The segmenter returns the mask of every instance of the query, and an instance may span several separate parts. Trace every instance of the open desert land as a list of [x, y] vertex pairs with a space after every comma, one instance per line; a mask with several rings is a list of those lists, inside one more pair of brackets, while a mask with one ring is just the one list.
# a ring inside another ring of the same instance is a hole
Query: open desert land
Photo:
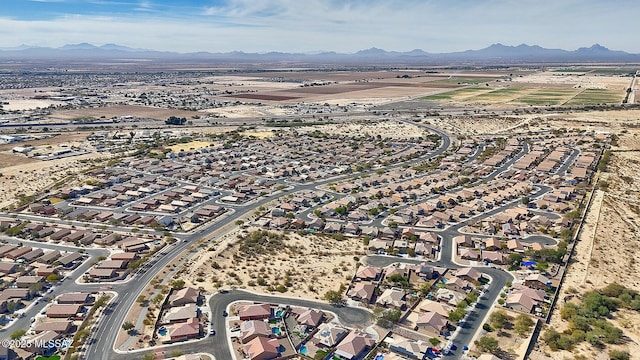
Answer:
[[228, 106], [217, 108], [205, 109], [201, 111], [208, 115], [215, 115], [220, 117], [233, 119], [236, 118], [247, 118], [252, 117], [259, 118], [263, 118], [288, 115], [293, 114], [293, 110], [271, 105], [234, 105], [232, 106]]
[[163, 122], [170, 116], [184, 117], [188, 119], [203, 115], [203, 113], [195, 111], [175, 109], [148, 107], [150, 106], [126, 105], [117, 105], [95, 108], [88, 108], [68, 110], [54, 110], [48, 118], [49, 122], [71, 121], [74, 119], [92, 119], [96, 121], [126, 116], [130, 116], [138, 118], [146, 118], [159, 120]]
[[364, 123], [349, 123], [335, 124], [319, 125], [297, 128], [298, 133], [308, 133], [318, 131], [326, 134], [335, 135], [362, 136], [375, 136], [379, 135], [383, 138], [391, 138], [400, 139], [419, 138], [430, 133], [415, 125], [397, 121], [387, 121], [389, 122]]
[[180, 276], [189, 285], [199, 288], [203, 288], [210, 294], [222, 288], [241, 287], [260, 293], [284, 293], [288, 296], [320, 300], [327, 290], [338, 290], [341, 284], [348, 284], [356, 269], [359, 259], [366, 254], [366, 248], [359, 237], [354, 238], [346, 237], [338, 239], [326, 235], [302, 234], [294, 232], [267, 231], [256, 228], [250, 228], [245, 231], [225, 236], [237, 236], [239, 241], [227, 243], [226, 248], [208, 249], [191, 260]]
[[[15, 164], [17, 161], [16, 156], [12, 156], [7, 163], [15, 165], [0, 168], [0, 200], [0, 209], [16, 204], [21, 198], [26, 198], [40, 194], [45, 190], [63, 181], [70, 180], [85, 170], [95, 165], [90, 160], [103, 158], [108, 156], [96, 153], [91, 153], [70, 158], [66, 158], [44, 161], [22, 158], [26, 161]], [[0, 159], [4, 159], [8, 156], [3, 154]]]

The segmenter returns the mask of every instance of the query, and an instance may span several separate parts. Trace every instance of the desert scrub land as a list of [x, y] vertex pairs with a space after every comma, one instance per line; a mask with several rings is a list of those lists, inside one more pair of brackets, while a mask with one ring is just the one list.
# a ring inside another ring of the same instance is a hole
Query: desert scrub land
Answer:
[[225, 248], [214, 250], [212, 246], [206, 249], [206, 254], [196, 261], [179, 276], [187, 281], [187, 285], [201, 288], [208, 292], [214, 292], [221, 288], [238, 287], [262, 293], [284, 293], [289, 296], [321, 300], [327, 290], [338, 290], [341, 284], [349, 282], [358, 265], [360, 258], [365, 255], [366, 249], [361, 239], [336, 235], [332, 236], [310, 234], [303, 232], [271, 231], [254, 228], [237, 234], [238, 242], [229, 243]]
[[538, 320], [533, 318], [529, 315], [515, 312], [503, 309], [496, 309], [489, 315], [488, 320], [483, 326], [482, 332], [479, 337], [474, 343], [469, 355], [474, 356], [478, 356], [483, 353], [490, 353], [494, 354], [502, 359], [511, 359], [522, 358], [526, 352], [529, 343], [528, 339], [531, 335]]
[[601, 289], [565, 297], [560, 312], [561, 317], [567, 325], [563, 330], [551, 327], [547, 328], [541, 338], [546, 346], [554, 353], [553, 358], [567, 358], [567, 352], [571, 354], [573, 359], [593, 359], [602, 358], [602, 354], [608, 354], [609, 359], [630, 359], [632, 352], [631, 348], [632, 344], [637, 344], [638, 324], [637, 320], [640, 314], [640, 293], [613, 282]]

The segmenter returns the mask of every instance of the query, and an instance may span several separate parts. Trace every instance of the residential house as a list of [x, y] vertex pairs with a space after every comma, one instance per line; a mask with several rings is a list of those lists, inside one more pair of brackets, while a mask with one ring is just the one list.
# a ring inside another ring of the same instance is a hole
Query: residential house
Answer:
[[196, 304], [199, 302], [200, 294], [200, 290], [190, 287], [186, 287], [179, 290], [174, 290], [172, 294], [169, 297], [169, 303], [171, 307], [182, 306], [188, 304]]
[[441, 335], [445, 334], [448, 326], [448, 321], [446, 317], [436, 312], [429, 312], [420, 314], [416, 322], [416, 327], [423, 330], [432, 335]]
[[251, 360], [269, 360], [275, 358], [279, 356], [281, 347], [279, 343], [278, 339], [272, 339], [264, 337], [259, 336], [248, 342], [245, 346], [245, 352]]
[[551, 282], [548, 278], [540, 274], [532, 274], [528, 276], [527, 276], [524, 281], [525, 286], [535, 289], [539, 289], [542, 290], [546, 289], [550, 286]]
[[394, 288], [389, 288], [384, 290], [384, 292], [376, 299], [376, 304], [383, 307], [387, 307], [388, 306], [399, 309], [404, 309], [406, 305], [404, 298], [405, 294], [403, 290], [398, 289]]
[[473, 268], [462, 268], [457, 271], [456, 275], [459, 279], [460, 278], [469, 282], [475, 282], [479, 281], [482, 277], [482, 275], [480, 272]]
[[370, 266], [360, 266], [357, 271], [355, 277], [356, 280], [365, 281], [377, 281], [381, 280], [383, 272], [381, 268]]
[[528, 314], [532, 313], [537, 304], [537, 303], [533, 298], [526, 294], [521, 292], [519, 293], [513, 293], [508, 295], [505, 300], [504, 306], [508, 308]]
[[317, 328], [321, 323], [325, 317], [325, 314], [321, 311], [314, 309], [306, 309], [300, 313], [297, 317], [297, 322], [310, 328]]
[[269, 304], [255, 304], [243, 306], [239, 309], [238, 313], [240, 320], [256, 320], [267, 319], [271, 317], [271, 308]]
[[477, 261], [480, 257], [480, 256], [477, 251], [467, 248], [458, 248], [458, 253], [461, 258], [466, 260], [470, 260]]
[[191, 318], [187, 320], [187, 321], [170, 325], [168, 328], [168, 334], [170, 338], [170, 342], [182, 341], [184, 340], [196, 338], [200, 335], [201, 329], [200, 324], [198, 318]]
[[34, 327], [34, 332], [37, 334], [47, 331], [53, 331], [59, 334], [70, 334], [73, 328], [74, 328], [73, 321], [68, 320], [66, 321], [62, 321], [42, 322]]
[[92, 303], [93, 296], [89, 293], [75, 292], [77, 293], [65, 293], [61, 295], [57, 299], [57, 304], [80, 304], [87, 305]]
[[331, 348], [339, 342], [348, 334], [348, 330], [340, 326], [333, 323], [323, 323], [318, 326], [318, 330], [313, 336], [312, 341], [316, 346], [326, 348]]
[[21, 276], [16, 279], [15, 283], [18, 288], [29, 288], [33, 286], [42, 285], [44, 284], [44, 277], [40, 276]]
[[265, 337], [269, 337], [273, 334], [271, 328], [268, 323], [262, 320], [249, 320], [242, 323], [240, 327], [241, 334], [240, 339], [241, 343], [245, 344], [259, 336]]
[[426, 299], [419, 304], [420, 311], [425, 312], [434, 312], [439, 314], [447, 318], [449, 317], [449, 313], [455, 308], [446, 304]]
[[182, 306], [172, 307], [166, 311], [162, 320], [162, 323], [169, 324], [181, 322], [185, 322], [190, 319], [195, 318], [199, 318], [201, 313], [199, 309], [196, 304], [191, 303]]
[[468, 235], [461, 235], [454, 237], [453, 240], [458, 246], [474, 248], [474, 242], [470, 236]]
[[463, 279], [453, 276], [455, 277], [451, 277], [444, 279], [443, 278], [444, 284], [444, 288], [458, 292], [465, 293], [469, 291], [472, 287], [469, 282]]
[[355, 300], [361, 301], [367, 303], [371, 303], [371, 301], [375, 292], [376, 285], [370, 283], [364, 282], [360, 282], [354, 284], [347, 292], [347, 296]]
[[374, 346], [375, 342], [371, 336], [363, 331], [355, 330], [347, 335], [336, 347], [335, 351], [335, 355], [342, 359], [348, 360], [357, 359], [363, 354]]
[[433, 346], [429, 343], [421, 340], [399, 339], [399, 341], [395, 341], [389, 344], [389, 350], [390, 350], [399, 354], [403, 357], [416, 360], [428, 359], [427, 355], [428, 349]]
[[84, 313], [84, 306], [81, 304], [52, 304], [47, 308], [46, 313], [47, 317], [52, 318], [75, 318], [82, 317], [84, 316], [79, 314]]

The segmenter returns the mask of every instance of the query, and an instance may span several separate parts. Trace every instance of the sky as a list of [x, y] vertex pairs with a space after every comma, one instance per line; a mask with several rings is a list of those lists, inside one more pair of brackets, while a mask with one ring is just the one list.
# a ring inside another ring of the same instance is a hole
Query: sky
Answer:
[[135, 48], [182, 52], [227, 52], [231, 51], [262, 52], [276, 51], [308, 53], [322, 51], [349, 53], [374, 47], [392, 51], [407, 51], [419, 49], [434, 53], [480, 49], [495, 43], [514, 45], [524, 44], [572, 50], [597, 43], [614, 50], [640, 53], [640, 45], [634, 30], [640, 10], [640, 1], [633, 0], [328, 0], [9, 0], [3, 0], [0, 12], [0, 49], [23, 45], [55, 47], [85, 42], [97, 45], [111, 43]]

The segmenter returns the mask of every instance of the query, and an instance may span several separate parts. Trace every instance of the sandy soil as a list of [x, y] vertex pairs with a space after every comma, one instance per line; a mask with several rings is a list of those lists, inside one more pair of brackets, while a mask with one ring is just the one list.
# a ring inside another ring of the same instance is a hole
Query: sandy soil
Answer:
[[[243, 254], [239, 249], [242, 241], [236, 245], [228, 246], [218, 245], [215, 250], [211, 247], [191, 260], [189, 265], [181, 275], [188, 285], [201, 288], [210, 293], [222, 288], [233, 286], [242, 287], [259, 293], [275, 293], [274, 289], [281, 285], [286, 287], [285, 295], [320, 300], [328, 289], [338, 290], [341, 283], [348, 284], [357, 266], [357, 260], [365, 254], [365, 248], [360, 238], [349, 238], [339, 241], [326, 236], [307, 235], [301, 236], [295, 233], [273, 232], [284, 235], [283, 245], [274, 252], [251, 257]], [[229, 233], [220, 240], [224, 241], [239, 234]], [[266, 285], [258, 285], [259, 277], [266, 281]], [[258, 230], [257, 228], [249, 228], [243, 234]]]
[[335, 135], [364, 136], [375, 136], [379, 135], [383, 138], [418, 138], [424, 135], [428, 135], [429, 132], [419, 127], [414, 125], [396, 121], [387, 121], [368, 124], [348, 123], [310, 126], [296, 129], [299, 133], [305, 133], [312, 132], [316, 130], [329, 134]]
[[[15, 147], [26, 147], [30, 146], [34, 147], [41, 146], [54, 146], [65, 143], [69, 145], [76, 142], [84, 141], [91, 132], [75, 132], [67, 132], [52, 134], [51, 137], [35, 140], [23, 141], [15, 143], [4, 144], [0, 144], [0, 151], [10, 150]], [[42, 134], [37, 134], [37, 136], [44, 135]]]
[[169, 116], [185, 117], [189, 119], [199, 115], [204, 115], [200, 112], [184, 110], [173, 109], [155, 108], [142, 106], [124, 105], [113, 106], [87, 109], [67, 110], [58, 110], [53, 112], [48, 118], [51, 122], [60, 121], [66, 121], [70, 119], [90, 116], [97, 118], [104, 116], [104, 119], [110, 119], [114, 117], [131, 116], [142, 118], [150, 118], [165, 121]]
[[2, 168], [0, 172], [4, 175], [0, 178], [0, 209], [12, 205], [17, 199], [19, 195], [34, 195], [40, 193], [57, 182], [71, 175], [75, 175], [92, 166], [90, 162], [82, 162], [80, 160], [97, 159], [106, 155], [99, 154], [87, 154], [70, 158], [65, 158], [47, 161], [24, 162], [17, 165]]
[[247, 136], [252, 136], [258, 138], [268, 138], [274, 136], [274, 133], [271, 131], [252, 131], [248, 132], [243, 132], [242, 135]]
[[627, 77], [611, 76], [601, 76], [592, 74], [576, 73], [544, 72], [540, 72], [526, 76], [513, 78], [513, 82], [520, 83], [555, 85], [570, 85], [574, 87], [589, 88], [608, 89], [625, 90], [630, 84], [631, 78]]
[[9, 100], [9, 105], [3, 105], [3, 109], [9, 111], [26, 110], [30, 110], [38, 108], [44, 108], [48, 107], [52, 105], [56, 106], [64, 104], [63, 102], [59, 101], [48, 100], [32, 99], [25, 100]]
[[223, 117], [232, 118], [255, 117], [265, 117], [286, 115], [294, 113], [290, 110], [273, 106], [236, 105], [238, 106], [231, 106], [220, 108], [206, 109], [202, 111], [209, 114], [214, 114]]
[[208, 147], [212, 144], [211, 142], [203, 141], [190, 141], [192, 142], [182, 144], [178, 144], [166, 147], [169, 149], [174, 152], [178, 152], [182, 150], [186, 151], [191, 150], [204, 148]]

